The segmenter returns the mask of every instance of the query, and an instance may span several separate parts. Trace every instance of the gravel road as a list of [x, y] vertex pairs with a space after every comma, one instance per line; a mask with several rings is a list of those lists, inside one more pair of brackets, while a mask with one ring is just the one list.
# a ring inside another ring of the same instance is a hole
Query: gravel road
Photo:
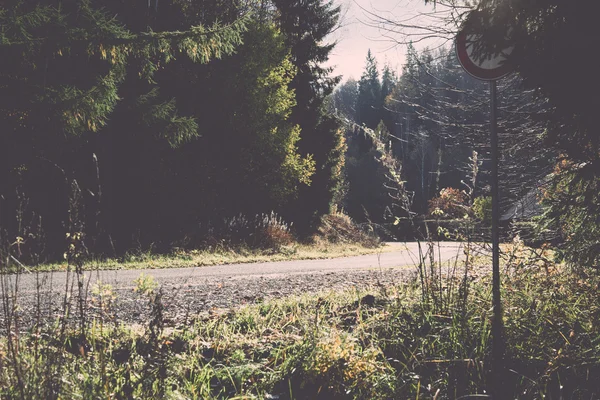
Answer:
[[[89, 293], [85, 303], [89, 313], [101, 313], [97, 297], [91, 294], [98, 281], [109, 285], [116, 296], [110, 317], [123, 322], [142, 323], [148, 320], [149, 307], [148, 300], [133, 290], [137, 286], [134, 282], [142, 273], [152, 276], [162, 289], [166, 324], [175, 326], [187, 323], [200, 313], [233, 307], [239, 305], [288, 295], [350, 288], [355, 287], [361, 288], [383, 284], [388, 285], [408, 279], [416, 273], [418, 262], [418, 243], [408, 243], [401, 245], [393, 244], [398, 250], [367, 255], [331, 259], [222, 265], [206, 267], [133, 270], [94, 271], [85, 273], [85, 285]], [[18, 276], [18, 290], [19, 318], [24, 326], [30, 325], [40, 314], [42, 319], [53, 319], [61, 314], [67, 280], [73, 281], [73, 275], [68, 276], [66, 272], [22, 274]], [[460, 244], [446, 242], [435, 248], [435, 259], [449, 264], [464, 255]], [[4, 276], [3, 292], [13, 292], [17, 276]], [[5, 331], [5, 312], [0, 311], [0, 329]], [[71, 298], [75, 307], [77, 297], [74, 293]], [[37, 303], [42, 304], [38, 312]]]

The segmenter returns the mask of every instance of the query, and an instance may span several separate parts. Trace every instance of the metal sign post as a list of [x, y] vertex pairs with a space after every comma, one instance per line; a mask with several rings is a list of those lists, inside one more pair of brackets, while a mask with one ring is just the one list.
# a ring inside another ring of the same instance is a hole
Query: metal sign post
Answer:
[[499, 241], [499, 219], [500, 215], [499, 198], [499, 180], [498, 176], [499, 156], [499, 152], [497, 128], [497, 88], [495, 80], [489, 80], [490, 92], [490, 131], [491, 157], [492, 161], [491, 170], [492, 217], [492, 302], [493, 306], [492, 337], [492, 353], [494, 380], [494, 395], [499, 396], [503, 384], [505, 348], [503, 314], [501, 302], [500, 284], [500, 273], [499, 258], [500, 254]]
[[[505, 369], [504, 365], [505, 345], [503, 334], [503, 317], [501, 301], [499, 257], [500, 253], [499, 242], [499, 219], [500, 215], [498, 171], [499, 157], [497, 126], [497, 91], [496, 80], [500, 79], [511, 72], [511, 66], [505, 61], [514, 48], [508, 48], [498, 54], [491, 55], [484, 57], [475, 54], [475, 48], [482, 36], [465, 28], [458, 35], [456, 39], [456, 54], [465, 71], [477, 79], [489, 81], [490, 93], [490, 121], [491, 169], [492, 219], [492, 297], [493, 309], [492, 334], [492, 395], [499, 400], [505, 397], [503, 392], [507, 389], [503, 386]], [[472, 13], [471, 17], [477, 15]]]

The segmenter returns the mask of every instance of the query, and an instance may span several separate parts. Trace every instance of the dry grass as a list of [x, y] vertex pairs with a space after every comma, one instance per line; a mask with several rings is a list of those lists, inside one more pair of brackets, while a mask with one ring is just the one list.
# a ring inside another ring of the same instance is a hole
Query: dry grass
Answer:
[[360, 244], [364, 247], [371, 248], [379, 247], [381, 242], [379, 238], [367, 229], [358, 225], [347, 215], [343, 211], [333, 210], [330, 214], [324, 215], [321, 219], [321, 224], [313, 240], [317, 243], [323, 241], [327, 243], [341, 244], [356, 243]]
[[[357, 244], [335, 244], [324, 242], [316, 242], [312, 244], [295, 244], [283, 246], [276, 250], [251, 249], [244, 247], [239, 247], [235, 249], [215, 248], [207, 250], [178, 251], [170, 255], [160, 255], [149, 253], [127, 256], [122, 259], [110, 259], [91, 262], [86, 265], [87, 268], [105, 270], [136, 269], [152, 269], [177, 268], [249, 263], [320, 259], [324, 259], [371, 254], [379, 252], [388, 252], [401, 250], [405, 248], [403, 244], [383, 244], [378, 247], [367, 247]], [[59, 271], [64, 270], [68, 267], [66, 263], [44, 264], [37, 267], [40, 271]]]

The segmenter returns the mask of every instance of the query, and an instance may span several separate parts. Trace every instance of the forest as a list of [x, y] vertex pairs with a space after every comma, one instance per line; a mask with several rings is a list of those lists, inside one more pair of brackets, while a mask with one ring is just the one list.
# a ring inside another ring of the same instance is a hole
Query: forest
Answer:
[[[149, 8], [144, 2], [126, 4], [119, 1], [17, 2], [2, 9], [2, 131], [1, 222], [7, 237], [38, 235], [36, 246], [44, 246], [50, 257], [63, 252], [65, 232], [85, 232], [91, 252], [121, 255], [133, 246], [155, 246], [158, 251], [166, 251], [175, 243], [199, 246], [212, 229], [223, 230], [222, 221], [241, 214], [250, 218], [275, 211], [302, 235], [309, 233], [329, 207], [342, 175], [343, 143], [338, 122], [322, 110], [322, 103], [337, 82], [320, 64], [332, 48], [319, 44], [336, 23], [339, 8], [315, 0], [307, 5], [284, 2], [202, 2], [166, 1]], [[306, 22], [300, 26], [294, 23], [299, 17]], [[43, 231], [32, 232], [40, 225]]]
[[[379, 64], [370, 51], [366, 56], [364, 72], [358, 81], [337, 76], [323, 66], [335, 44], [324, 41], [339, 23], [340, 7], [330, 2], [208, 1], [166, 1], [152, 4], [97, 1], [4, 2], [2, 13], [2, 70], [0, 217], [4, 245], [18, 237], [49, 261], [64, 254], [66, 232], [84, 232], [90, 253], [116, 257], [136, 248], [167, 252], [174, 247], [196, 248], [230, 236], [232, 223], [240, 233], [235, 240], [259, 247], [262, 238], [249, 227], [279, 221], [302, 241], [318, 231], [323, 216], [338, 209], [387, 238], [410, 237], [411, 226], [397, 222], [413, 216], [426, 220], [449, 195], [452, 202], [480, 209], [478, 220], [483, 221], [489, 202], [489, 155], [487, 86], [464, 73], [451, 47], [417, 50], [410, 44], [401, 71]], [[567, 239], [574, 234], [586, 240], [562, 243], [569, 254], [580, 253], [578, 245], [594, 246], [594, 233], [577, 226], [583, 208], [595, 205], [593, 163], [597, 143], [586, 124], [587, 103], [575, 110], [558, 99], [560, 90], [528, 69], [500, 81], [501, 201], [505, 225], [519, 219], [509, 213], [534, 187], [544, 191], [545, 217], [538, 228], [555, 232], [545, 236]], [[583, 203], [569, 204], [560, 196], [571, 196], [570, 191], [582, 191]], [[461, 218], [465, 213], [453, 207], [442, 218]], [[565, 126], [573, 126], [577, 133], [570, 139]], [[544, 41], [544, 32], [526, 42]], [[558, 167], [561, 179], [548, 178]]]
[[[433, 14], [445, 12], [445, 26], [416, 26], [429, 35], [446, 37], [446, 45], [427, 47], [408, 35], [403, 66], [393, 66], [368, 50], [359, 79], [337, 75], [329, 62], [337, 46], [331, 35], [345, 23], [343, 2], [331, 0], [0, 0], [0, 398], [347, 399], [600, 398], [600, 303], [596, 292], [600, 285], [600, 141], [595, 120], [600, 82], [590, 53], [600, 42], [592, 3], [569, 0], [423, 0]], [[490, 275], [493, 180], [490, 132], [490, 85], [467, 74], [456, 56], [454, 36], [465, 27], [476, 31], [482, 59], [509, 47], [511, 74], [498, 80], [500, 277]], [[370, 21], [389, 34], [416, 27], [406, 20], [392, 18], [364, 9]]]

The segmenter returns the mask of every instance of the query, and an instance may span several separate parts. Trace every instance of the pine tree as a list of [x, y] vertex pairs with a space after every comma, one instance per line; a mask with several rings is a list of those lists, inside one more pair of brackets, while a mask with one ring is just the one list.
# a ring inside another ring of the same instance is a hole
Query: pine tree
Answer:
[[338, 116], [341, 118], [346, 118], [351, 121], [356, 121], [356, 105], [358, 93], [358, 82], [351, 78], [337, 87], [331, 95], [331, 100], [329, 112]]
[[297, 201], [291, 205], [287, 215], [292, 216], [301, 234], [309, 234], [319, 222], [320, 216], [329, 212], [332, 200], [342, 177], [341, 168], [343, 161], [343, 137], [337, 120], [325, 114], [324, 99], [328, 96], [339, 81], [339, 77], [330, 77], [332, 69], [321, 66], [327, 61], [335, 44], [323, 44], [327, 36], [336, 27], [341, 9], [334, 5], [334, 1], [314, 0], [274, 0], [278, 13], [278, 21], [290, 49], [292, 62], [297, 69], [297, 74], [289, 86], [295, 91], [297, 103], [292, 112], [291, 121], [301, 127], [301, 138], [297, 145], [304, 156], [312, 155], [317, 169], [309, 185], [302, 187]]
[[386, 130], [389, 133], [395, 132], [395, 116], [386, 105], [389, 96], [390, 96], [397, 84], [398, 79], [395, 73], [387, 63], [386, 64], [383, 69], [382, 74], [382, 79], [381, 102], [383, 110], [382, 109], [381, 118], [382, 122], [385, 124]]
[[357, 115], [358, 123], [362, 124], [371, 129], [375, 129], [382, 118], [382, 108], [383, 104], [381, 83], [379, 79], [379, 73], [377, 63], [369, 49], [367, 56], [365, 69], [359, 82], [357, 105]]
[[[175, 101], [153, 103], [157, 93], [153, 83], [156, 72], [178, 57], [186, 57], [201, 64], [232, 53], [240, 43], [246, 21], [241, 19], [229, 25], [197, 26], [187, 25], [184, 30], [164, 31], [149, 30], [132, 31], [97, 6], [99, 2], [80, 0], [60, 2], [49, 0], [30, 1], [6, 0], [0, 8], [0, 118], [0, 194], [7, 200], [0, 211], [1, 221], [14, 221], [8, 216], [16, 210], [14, 197], [15, 187], [20, 186], [30, 198], [30, 206], [44, 218], [44, 227], [53, 250], [62, 252], [65, 222], [68, 218], [70, 180], [76, 178], [83, 193], [94, 193], [98, 188], [92, 162], [94, 152], [93, 143], [103, 132], [121, 101], [126, 83], [140, 78], [148, 84], [148, 91], [139, 98], [140, 111], [145, 108], [144, 120], [151, 125], [164, 125], [155, 132], [173, 147], [198, 135], [197, 126], [192, 119], [177, 116]], [[16, 225], [9, 223], [4, 227], [10, 231]], [[120, 143], [114, 142], [109, 146], [117, 148]], [[142, 153], [144, 149], [138, 147], [136, 154]]]
[[381, 92], [382, 102], [384, 103], [388, 96], [391, 94], [397, 83], [397, 77], [395, 73], [387, 63], [384, 66], [382, 73], [381, 88], [382, 86]]

